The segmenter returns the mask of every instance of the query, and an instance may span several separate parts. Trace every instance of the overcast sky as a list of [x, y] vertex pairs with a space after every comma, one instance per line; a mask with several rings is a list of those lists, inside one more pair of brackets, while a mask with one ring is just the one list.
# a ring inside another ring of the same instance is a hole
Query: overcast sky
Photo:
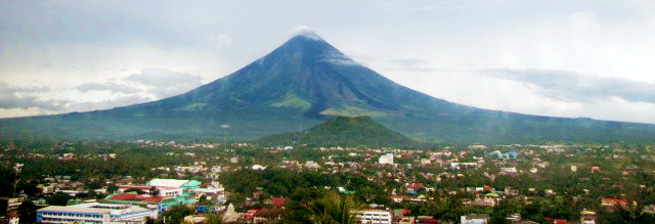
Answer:
[[0, 0], [0, 118], [104, 109], [155, 100], [182, 93], [231, 73], [273, 50], [292, 36], [296, 27], [309, 26], [324, 39], [358, 62], [403, 85], [442, 99], [483, 108], [532, 114], [566, 117], [589, 117], [595, 119], [655, 123], [655, 1], [526, 1], [522, 0], [476, 1], [445, 0], [413, 1], [268, 1], [256, 4], [243, 1], [104, 1], [52, 1]]

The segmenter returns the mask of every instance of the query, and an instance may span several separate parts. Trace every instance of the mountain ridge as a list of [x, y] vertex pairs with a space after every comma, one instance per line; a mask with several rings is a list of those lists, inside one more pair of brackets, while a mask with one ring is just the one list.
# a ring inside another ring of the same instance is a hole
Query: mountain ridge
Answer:
[[[591, 141], [652, 140], [655, 135], [655, 125], [528, 115], [509, 112], [487, 110], [459, 104], [436, 98], [400, 85], [353, 60], [315, 34], [296, 35], [266, 55], [229, 75], [182, 94], [156, 101], [98, 111], [49, 116], [9, 119], [0, 119], [0, 136], [10, 138], [30, 136], [58, 139], [136, 139], [204, 141], [219, 140], [225, 130], [235, 139], [250, 140], [276, 133], [283, 133], [314, 125], [335, 116], [370, 116], [383, 125], [413, 138], [428, 142], [486, 142], [513, 143], [555, 141]], [[220, 128], [222, 124], [230, 124], [228, 131]]]

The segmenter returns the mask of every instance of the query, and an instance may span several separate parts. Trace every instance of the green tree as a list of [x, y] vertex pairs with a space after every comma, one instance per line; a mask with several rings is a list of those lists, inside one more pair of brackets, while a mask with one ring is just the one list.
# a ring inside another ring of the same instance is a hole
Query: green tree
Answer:
[[1, 166], [0, 164], [0, 196], [3, 197], [9, 197], [13, 196], [16, 177], [16, 175], [13, 169], [2, 164]]
[[358, 202], [354, 200], [352, 196], [341, 196], [333, 192], [322, 198], [316, 200], [313, 205], [311, 210], [313, 223], [322, 224], [352, 224], [357, 223], [356, 214], [363, 206]]
[[8, 201], [5, 199], [0, 199], [0, 214], [4, 214], [3, 215], [7, 213]]
[[221, 215], [215, 214], [211, 214], [207, 217], [207, 221], [206, 224], [222, 224], [224, 223], [223, 218]]
[[38, 208], [34, 203], [28, 200], [26, 201], [25, 201], [18, 207], [17, 212], [21, 215], [20, 222], [21, 223], [35, 223], [36, 219], [36, 211]]
[[111, 186], [110, 184], [107, 188], [107, 192], [109, 193], [113, 193], [117, 191], [119, 189], [118, 186], [117, 186], [113, 184]]
[[69, 199], [72, 199], [72, 197], [67, 194], [59, 192], [59, 193], [54, 194], [46, 198], [46, 202], [50, 205], [66, 205]]
[[166, 218], [167, 223], [176, 224], [182, 223], [184, 217], [195, 213], [194, 209], [184, 205], [177, 205], [173, 206], [164, 212], [164, 215]]
[[41, 192], [35, 183], [31, 181], [28, 182], [28, 181], [21, 180], [16, 186], [16, 190], [17, 192], [21, 192], [29, 196], [30, 197], [34, 197], [40, 194]]

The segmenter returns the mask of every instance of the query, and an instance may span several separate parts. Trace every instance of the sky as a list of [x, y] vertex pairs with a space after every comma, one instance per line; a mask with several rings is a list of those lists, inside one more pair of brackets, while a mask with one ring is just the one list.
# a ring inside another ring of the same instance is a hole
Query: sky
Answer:
[[482, 108], [538, 115], [647, 123], [655, 122], [655, 1], [600, 1], [596, 0], [576, 1], [473, 0], [385, 1], [305, 1], [60, 1], [0, 0], [0, 117], [5, 118], [97, 110], [151, 101], [177, 95], [230, 74], [271, 51], [293, 36], [298, 27], [308, 27], [351, 58], [400, 84], [441, 99]]

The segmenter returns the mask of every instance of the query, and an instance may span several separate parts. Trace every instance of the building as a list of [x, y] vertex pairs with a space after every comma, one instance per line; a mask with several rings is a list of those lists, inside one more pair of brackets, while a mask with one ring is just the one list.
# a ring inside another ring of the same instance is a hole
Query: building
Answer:
[[269, 209], [266, 208], [262, 209], [251, 209], [247, 211], [246, 212], [244, 216], [246, 224], [261, 224], [268, 223], [272, 221], [280, 218], [282, 214], [282, 210], [280, 209]]
[[184, 190], [180, 187], [174, 187], [156, 186], [152, 186], [132, 185], [120, 185], [118, 191], [119, 193], [123, 193], [126, 191], [133, 189], [137, 189], [141, 191], [143, 191], [149, 194], [155, 193], [153, 191], [157, 191], [158, 195], [159, 196], [172, 196], [181, 195], [183, 191]]
[[212, 186], [205, 188], [197, 188], [193, 189], [193, 191], [196, 195], [198, 198], [202, 195], [203, 195], [207, 196], [208, 200], [211, 199], [209, 198], [214, 199], [221, 204], [224, 204], [227, 200], [227, 196], [226, 196], [224, 187], [222, 185], [218, 184], [217, 186]]
[[603, 208], [609, 211], [613, 211], [619, 208], [619, 206], [625, 209], [627, 209], [629, 204], [628, 200], [624, 199], [614, 198], [602, 198], [601, 200], [601, 204]]
[[184, 191], [183, 195], [164, 197], [166, 196], [154, 196], [146, 194], [139, 195], [137, 194], [113, 194], [108, 196], [104, 199], [100, 201], [104, 203], [117, 204], [125, 204], [138, 205], [150, 208], [157, 208], [159, 213], [167, 210], [171, 207], [177, 205], [191, 205], [196, 202], [195, 198], [188, 193]]
[[169, 179], [153, 179], [146, 184], [149, 186], [162, 187], [181, 188], [186, 191], [187, 190], [191, 190], [197, 188], [202, 184], [200, 181], [196, 180], [189, 180]]
[[564, 219], [556, 219], [552, 222], [555, 224], [568, 224], [568, 221]]
[[79, 223], [109, 224], [112, 223], [144, 223], [147, 217], [155, 219], [158, 215], [157, 209], [151, 209], [125, 204], [112, 204], [88, 203], [69, 206], [51, 206], [43, 208], [37, 210], [36, 223], [62, 223], [66, 224]]
[[25, 201], [28, 199], [25, 197], [14, 197], [12, 198], [6, 197], [2, 198], [0, 198], [0, 200], [6, 200], [7, 202], [7, 211], [10, 211], [17, 210], [20, 205]]
[[601, 169], [599, 166], [592, 166], [591, 169], [591, 173], [600, 173]]
[[391, 212], [387, 211], [377, 210], [365, 210], [358, 213], [357, 218], [362, 224], [366, 223], [385, 224], [391, 224], [392, 222], [392, 216]]
[[597, 216], [595, 212], [587, 210], [583, 210], [580, 214], [581, 219], [580, 223], [583, 224], [597, 224]]
[[379, 164], [388, 165], [393, 165], [394, 163], [394, 155], [392, 153], [388, 153], [388, 154], [380, 156], [379, 160], [378, 161]]
[[461, 224], [488, 224], [490, 216], [487, 214], [468, 214], [470, 215], [461, 216]]
[[19, 224], [20, 216], [19, 214], [12, 212], [6, 214], [7, 224]]
[[192, 224], [207, 223], [208, 218], [205, 216], [204, 216], [189, 215], [184, 217], [183, 222], [185, 224]]

